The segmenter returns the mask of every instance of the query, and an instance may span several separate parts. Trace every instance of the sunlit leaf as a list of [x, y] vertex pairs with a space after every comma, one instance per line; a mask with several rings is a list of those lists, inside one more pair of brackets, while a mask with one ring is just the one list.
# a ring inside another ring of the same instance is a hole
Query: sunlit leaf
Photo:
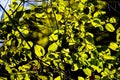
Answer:
[[95, 19], [91, 20], [91, 24], [95, 27], [99, 27], [99, 28], [102, 32], [104, 29], [101, 23], [101, 20], [98, 18], [93, 18]]
[[98, 67], [100, 66], [91, 65], [91, 66], [95, 71], [96, 69], [98, 73], [102, 71], [103, 70]]
[[82, 53], [81, 58], [86, 59], [88, 58], [88, 55], [87, 54], [83, 54]]
[[9, 65], [7, 66], [6, 64], [5, 69], [9, 72], [7, 73], [12, 73], [12, 70]]
[[104, 55], [100, 55], [106, 60], [115, 60], [116, 59], [115, 56]]
[[25, 80], [30, 80], [29, 75], [27, 73], [25, 76]]
[[55, 80], [61, 80], [61, 77], [59, 76], [54, 79]]
[[109, 73], [109, 72], [108, 68], [105, 68], [104, 72], [103, 72], [100, 74], [104, 77], [108, 75]]
[[59, 21], [62, 19], [62, 15], [60, 14], [56, 14], [56, 20]]
[[115, 17], [111, 17], [110, 19], [110, 23], [116, 23], [117, 22]]
[[35, 45], [34, 48], [36, 56], [40, 58], [41, 57], [45, 54], [45, 51], [43, 47], [39, 45]]
[[106, 4], [106, 2], [104, 1], [99, 0], [97, 1], [98, 3], [97, 8], [100, 9], [101, 9], [105, 8]]
[[64, 65], [61, 63], [59, 63], [59, 65], [60, 69], [64, 70]]
[[115, 50], [119, 47], [118, 46], [115, 42], [111, 42], [109, 46], [110, 49]]
[[77, 71], [79, 69], [77, 64], [74, 64], [73, 67], [74, 67], [73, 71]]
[[28, 65], [19, 66], [19, 68], [18, 69], [22, 71], [26, 71], [30, 69], [31, 67], [31, 66], [27, 64]]
[[106, 30], [110, 32], [114, 32], [115, 30], [114, 26], [112, 24], [108, 23], [105, 25]]
[[78, 7], [79, 7], [81, 11], [83, 11], [85, 7], [86, 6], [81, 3], [79, 3]]
[[48, 47], [48, 51], [56, 51], [58, 47], [58, 44], [57, 43], [53, 43]]
[[79, 76], [78, 75], [78, 80], [84, 80], [84, 78]]
[[36, 13], [35, 16], [39, 18], [44, 17], [42, 16], [46, 13], [42, 12], [44, 13]]
[[96, 11], [93, 16], [94, 17], [98, 17], [105, 14], [107, 13], [104, 11]]
[[0, 63], [3, 63], [4, 62], [1, 58], [0, 61]]
[[[30, 49], [33, 46], [33, 42], [30, 41], [28, 41], [28, 43], [26, 41], [23, 41], [23, 44], [24, 44], [24, 48]], [[29, 44], [29, 45], [28, 45]]]
[[84, 68], [86, 69], [83, 69], [84, 73], [89, 76], [91, 76], [92, 72], [93, 71], [88, 68]]
[[58, 35], [53, 34], [49, 36], [49, 40], [51, 41], [55, 41], [58, 40]]
[[120, 33], [118, 33], [116, 37], [117, 42], [120, 42]]
[[94, 45], [92, 44], [88, 44], [87, 43], [86, 48], [90, 50], [94, 49]]
[[40, 76], [42, 75], [38, 76], [38, 79], [43, 80], [48, 80], [47, 76]]
[[48, 8], [47, 11], [48, 13], [52, 12], [52, 8]]
[[42, 37], [44, 38], [38, 38], [40, 39], [36, 42], [43, 47], [45, 47], [48, 43], [48, 37]]

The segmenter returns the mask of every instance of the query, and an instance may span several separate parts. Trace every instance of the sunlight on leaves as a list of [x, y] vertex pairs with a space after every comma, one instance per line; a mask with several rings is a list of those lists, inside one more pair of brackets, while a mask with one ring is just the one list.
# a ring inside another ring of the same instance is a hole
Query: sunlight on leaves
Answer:
[[74, 67], [73, 71], [77, 71], [79, 69], [77, 64], [73, 64], [73, 68]]
[[43, 47], [39, 45], [35, 45], [34, 47], [35, 53], [38, 58], [42, 57], [45, 53], [45, 51]]
[[58, 44], [57, 43], [53, 43], [48, 47], [48, 51], [53, 51], [53, 52], [57, 50], [58, 46]]
[[78, 75], [78, 80], [84, 80], [84, 78], [79, 76]]
[[54, 79], [55, 80], [61, 80], [61, 77], [59, 76]]
[[30, 75], [26, 74], [24, 79], [26, 80], [30, 80], [29, 76]]
[[114, 32], [115, 30], [114, 26], [112, 24], [108, 23], [105, 25], [106, 30], [110, 32]]
[[110, 23], [116, 23], [117, 22], [115, 17], [111, 17], [110, 19]]
[[56, 20], [59, 21], [62, 19], [62, 15], [60, 14], [56, 14]]
[[115, 42], [111, 42], [109, 46], [110, 49], [115, 50], [119, 47], [118, 46]]
[[88, 68], [84, 68], [86, 69], [83, 69], [84, 73], [89, 76], [91, 76], [92, 72], [93, 71]]

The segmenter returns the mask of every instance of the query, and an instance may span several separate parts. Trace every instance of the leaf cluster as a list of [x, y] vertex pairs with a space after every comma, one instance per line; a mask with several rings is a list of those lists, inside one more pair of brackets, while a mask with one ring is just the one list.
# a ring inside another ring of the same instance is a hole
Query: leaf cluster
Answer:
[[[14, 80], [16, 79], [21, 80], [25, 79], [26, 80], [54, 80], [52, 79], [59, 80], [85, 80], [89, 79], [94, 80], [99, 80], [120, 79], [120, 66], [119, 68], [120, 61], [120, 57], [119, 59], [120, 53], [120, 28], [116, 28], [117, 20], [114, 16], [110, 17], [106, 16], [106, 12], [104, 9], [106, 5], [106, 2], [99, 0], [92, 1], [86, 0], [51, 0], [48, 2], [44, 2], [38, 6], [32, 5], [31, 4], [30, 9], [27, 9], [23, 6], [26, 1], [20, 0], [18, 4], [17, 0], [13, 0], [10, 6], [10, 10], [6, 11], [3, 9], [5, 12], [4, 19], [0, 23], [0, 39], [4, 39], [4, 43], [0, 50], [0, 73], [0, 79], [9, 79]], [[112, 38], [111, 34], [115, 34], [115, 38], [111, 39]], [[107, 42], [106, 40], [107, 37]]]

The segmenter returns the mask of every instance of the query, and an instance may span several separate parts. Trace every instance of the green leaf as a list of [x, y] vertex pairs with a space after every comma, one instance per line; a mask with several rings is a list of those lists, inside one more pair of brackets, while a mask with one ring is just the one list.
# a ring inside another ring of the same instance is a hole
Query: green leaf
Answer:
[[59, 21], [62, 19], [62, 15], [60, 14], [56, 14], [56, 20]]
[[3, 63], [5, 62], [1, 59], [0, 60], [0, 64]]
[[110, 19], [110, 23], [116, 23], [117, 22], [115, 17], [111, 17]]
[[34, 15], [38, 18], [40, 18], [44, 16], [45, 15], [44, 11], [43, 13], [37, 13]]
[[89, 76], [91, 76], [92, 71], [88, 68], [84, 69], [83, 68], [84, 73]]
[[102, 23], [100, 19], [98, 18], [93, 18], [95, 19], [91, 20], [91, 24], [95, 27], [99, 27], [99, 28], [102, 32], [104, 29], [102, 25]]
[[[25, 42], [25, 41], [23, 43], [24, 44], [24, 48], [30, 49], [30, 47], [32, 47], [33, 46], [33, 42], [30, 41], [28, 41], [28, 43]], [[30, 44], [28, 45], [28, 44]], [[30, 45], [30, 46], [29, 45]]]
[[59, 76], [54, 79], [55, 80], [61, 80], [61, 77]]
[[48, 80], [47, 76], [45, 76], [39, 75], [41, 76], [38, 75], [39, 80]]
[[108, 23], [105, 25], [106, 30], [110, 32], [114, 32], [115, 30], [114, 26], [112, 24]]
[[120, 33], [118, 33], [116, 37], [117, 42], [120, 42]]
[[100, 66], [91, 65], [91, 66], [95, 71], [96, 69], [98, 73], [99, 73], [103, 70], [98, 67]]
[[57, 43], [53, 43], [48, 47], [48, 51], [56, 51], [58, 47], [58, 44]]
[[79, 76], [78, 75], [78, 80], [84, 80], [84, 78]]
[[47, 11], [48, 13], [52, 12], [52, 8], [48, 8]]
[[5, 68], [8, 72], [8, 73], [12, 73], [12, 70], [9, 65], [6, 65]]
[[25, 74], [25, 80], [30, 80], [29, 75], [27, 74]]
[[86, 59], [88, 58], [88, 55], [86, 54], [81, 54], [81, 58]]
[[88, 1], [89, 0], [81, 0], [82, 3], [84, 3]]
[[115, 50], [119, 47], [118, 46], [117, 43], [113, 42], [111, 42], [109, 46], [110, 49]]
[[98, 17], [104, 14], [106, 14], [106, 12], [104, 11], [96, 11], [93, 16], [94, 17]]
[[55, 41], [58, 40], [58, 35], [52, 34], [49, 36], [49, 40], [51, 41]]
[[74, 64], [73, 67], [74, 67], [73, 71], [77, 71], [79, 69], [77, 64]]
[[38, 57], [40, 58], [41, 57], [45, 54], [45, 51], [43, 47], [39, 45], [35, 45], [34, 47], [35, 53], [37, 56]]
[[105, 60], [116, 60], [115, 56], [103, 55], [102, 55]]

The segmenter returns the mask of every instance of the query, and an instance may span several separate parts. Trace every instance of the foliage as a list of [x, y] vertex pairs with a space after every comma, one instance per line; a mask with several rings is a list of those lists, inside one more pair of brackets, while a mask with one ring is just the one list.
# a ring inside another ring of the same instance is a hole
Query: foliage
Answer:
[[[43, 2], [40, 6], [31, 5], [31, 9], [25, 9], [24, 5], [24, 0], [20, 0], [18, 4], [16, 0], [12, 0], [12, 2], [10, 6], [10, 10], [6, 11], [4, 17], [3, 21], [0, 22], [0, 32], [3, 34], [0, 34], [1, 39], [4, 39], [4, 45], [0, 49], [0, 79], [7, 79], [16, 80], [14, 79], [23, 80], [21, 79], [30, 80], [54, 80], [52, 79], [59, 80], [65, 79], [68, 80], [85, 80], [89, 79], [94, 80], [100, 80], [100, 79], [104, 80], [115, 79], [115, 80], [120, 79], [120, 66], [119, 68], [120, 59], [118, 58], [120, 54], [120, 28], [116, 27], [117, 21], [116, 17], [108, 17], [105, 10], [106, 2], [98, 0], [93, 1], [83, 0], [52, 0], [49, 2]], [[115, 38], [110, 40], [105, 40], [106, 38], [113, 37], [110, 35], [115, 33]]]

